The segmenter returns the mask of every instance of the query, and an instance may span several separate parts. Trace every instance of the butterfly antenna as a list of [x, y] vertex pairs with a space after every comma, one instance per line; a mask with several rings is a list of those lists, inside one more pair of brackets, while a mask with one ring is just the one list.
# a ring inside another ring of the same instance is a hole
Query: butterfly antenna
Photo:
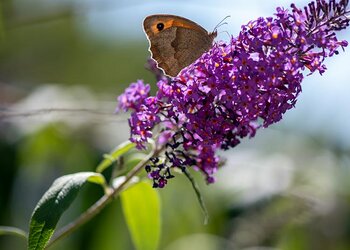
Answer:
[[223, 31], [219, 33], [226, 33], [227, 34], [229, 39], [231, 39], [231, 35], [232, 37], [231, 33], [230, 35], [228, 31]]
[[217, 30], [220, 26], [228, 24], [227, 22], [224, 22], [226, 19], [232, 17], [229, 15], [224, 18], [215, 26], [214, 31], [218, 31]]

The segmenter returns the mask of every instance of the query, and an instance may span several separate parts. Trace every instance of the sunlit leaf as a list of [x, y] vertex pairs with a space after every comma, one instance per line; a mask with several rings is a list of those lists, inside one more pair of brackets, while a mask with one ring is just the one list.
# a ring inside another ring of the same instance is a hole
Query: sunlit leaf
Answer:
[[96, 171], [97, 172], [101, 173], [102, 172], [109, 167], [116, 161], [117, 161], [119, 157], [126, 153], [135, 147], [135, 144], [128, 141], [120, 145], [114, 150], [111, 153], [104, 156], [106, 158], [97, 166]]
[[83, 184], [90, 180], [94, 183], [98, 183], [104, 186], [104, 177], [98, 173], [90, 172], [81, 172], [79, 173], [63, 176], [55, 180], [51, 187], [46, 192], [40, 200], [35, 208], [31, 218], [28, 242], [28, 248], [31, 250], [37, 250], [44, 249], [50, 238], [54, 232], [57, 224], [61, 216], [69, 207], [76, 197]]
[[134, 244], [137, 250], [155, 250], [158, 246], [160, 235], [160, 199], [156, 189], [155, 189], [147, 182], [141, 182], [134, 185], [121, 194], [121, 198], [124, 215]]

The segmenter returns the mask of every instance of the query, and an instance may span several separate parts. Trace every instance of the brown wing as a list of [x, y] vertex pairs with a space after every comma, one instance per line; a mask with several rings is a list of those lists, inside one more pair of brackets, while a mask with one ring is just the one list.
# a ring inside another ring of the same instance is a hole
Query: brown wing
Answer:
[[156, 38], [151, 40], [149, 49], [151, 53], [152, 58], [156, 61], [159, 68], [163, 69], [164, 73], [170, 76], [176, 76], [181, 69], [176, 58], [175, 59], [176, 50], [171, 44], [176, 38], [176, 27], [171, 27], [173, 28], [169, 28], [158, 34]]
[[176, 39], [172, 42], [172, 46], [175, 50], [175, 59], [177, 60], [180, 70], [186, 67], [192, 63], [197, 59], [205, 52], [209, 50], [212, 45], [212, 40], [208, 33], [204, 34], [196, 30], [192, 30], [184, 28], [178, 27], [176, 33]]
[[[150, 49], [153, 59], [157, 62], [158, 67], [162, 68], [165, 73], [170, 76], [175, 76], [185, 67], [192, 63], [206, 51], [209, 49], [215, 36], [210, 34], [203, 28], [197, 24], [187, 19], [181, 17], [169, 15], [153, 15], [145, 18], [144, 23], [144, 29], [150, 43]], [[164, 29], [160, 30], [157, 29], [157, 24], [160, 23], [164, 24]]]

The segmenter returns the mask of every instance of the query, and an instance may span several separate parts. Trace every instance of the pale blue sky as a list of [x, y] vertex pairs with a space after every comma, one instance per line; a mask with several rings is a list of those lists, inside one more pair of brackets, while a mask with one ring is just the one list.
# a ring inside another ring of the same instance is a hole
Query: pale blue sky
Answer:
[[[166, 1], [162, 0], [140, 1], [103, 1], [97, 4], [97, 1], [87, 1], [81, 0], [78, 6], [81, 11], [81, 2], [90, 9], [85, 19], [89, 27], [97, 30], [105, 35], [112, 36], [122, 35], [122, 39], [135, 38], [143, 38], [142, 25], [143, 18], [148, 15], [158, 13], [165, 13], [183, 16], [195, 21], [201, 25], [209, 31], [213, 30], [216, 25], [225, 17], [229, 15], [232, 17], [226, 20], [230, 25], [222, 26], [221, 31], [227, 31], [232, 34], [236, 34], [239, 30], [240, 26], [245, 23], [260, 16], [265, 16], [272, 15], [277, 6], [282, 6], [289, 7], [291, 2], [286, 0], [274, 1], [263, 1], [259, 0], [241, 1], [217, 0], [218, 1], [198, 0], [190, 0], [184, 1], [174, 0]], [[303, 0], [293, 1], [302, 7], [307, 1]], [[221, 36], [224, 40], [226, 35]]]

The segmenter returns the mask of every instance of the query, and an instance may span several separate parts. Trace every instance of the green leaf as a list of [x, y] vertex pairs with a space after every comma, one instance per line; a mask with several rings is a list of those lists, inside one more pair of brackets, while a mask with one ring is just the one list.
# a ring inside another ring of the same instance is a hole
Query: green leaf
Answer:
[[95, 174], [91, 176], [89, 177], [88, 177], [87, 181], [91, 182], [89, 183], [94, 183], [102, 186], [106, 185], [106, 182], [104, 176], [100, 175], [102, 174], [94, 173]]
[[52, 235], [61, 216], [69, 207], [76, 197], [80, 189], [86, 181], [91, 181], [95, 183], [104, 183], [104, 177], [98, 173], [90, 172], [82, 172], [68, 175], [56, 179], [50, 188], [46, 192], [40, 200], [35, 208], [31, 218], [28, 242], [28, 250], [39, 250], [45, 247]]
[[0, 235], [12, 235], [20, 237], [25, 239], [26, 241], [27, 239], [27, 233], [24, 231], [18, 228], [14, 227], [0, 226]]
[[127, 141], [118, 146], [118, 147], [109, 154], [104, 155], [104, 159], [105, 158], [98, 166], [97, 165], [96, 172], [101, 173], [106, 169], [112, 165], [118, 158], [132, 149], [135, 148], [135, 144], [129, 141]]
[[137, 250], [156, 250], [158, 246], [160, 235], [160, 199], [157, 190], [151, 187], [151, 185], [147, 182], [141, 182], [134, 185], [128, 189], [121, 193], [121, 197], [123, 212], [134, 244]]

